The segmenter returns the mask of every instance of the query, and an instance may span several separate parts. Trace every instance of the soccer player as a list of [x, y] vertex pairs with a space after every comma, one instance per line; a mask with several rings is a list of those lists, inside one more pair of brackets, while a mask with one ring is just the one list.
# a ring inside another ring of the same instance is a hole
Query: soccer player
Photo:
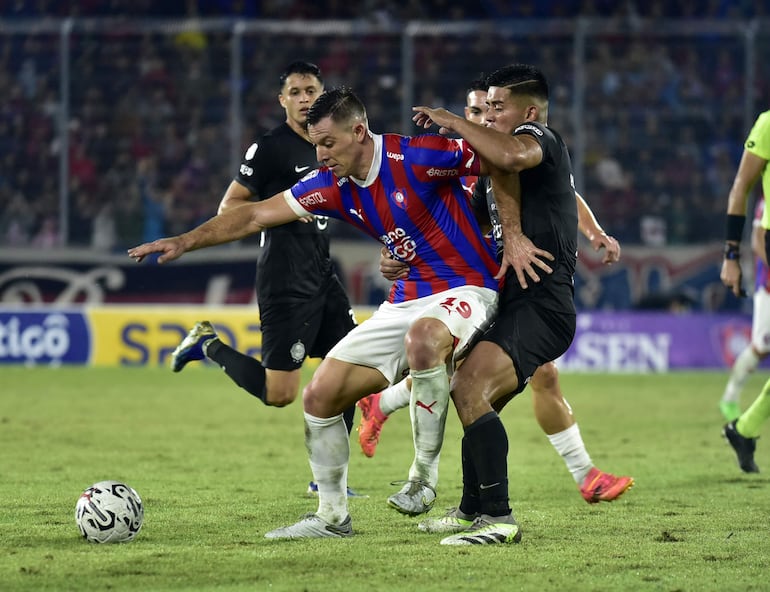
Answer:
[[[457, 531], [440, 542], [449, 545], [492, 544], [518, 542], [522, 536], [509, 505], [507, 460], [508, 442], [505, 429], [495, 409], [523, 390], [539, 366], [558, 358], [569, 347], [575, 332], [575, 310], [573, 298], [573, 280], [576, 258], [578, 220], [571, 164], [567, 147], [556, 132], [547, 126], [548, 104], [548, 85], [543, 73], [533, 66], [516, 64], [496, 70], [489, 78], [487, 127], [479, 126], [445, 110], [419, 106], [413, 121], [425, 128], [437, 123], [440, 133], [454, 132], [469, 142], [490, 165], [509, 172], [510, 176], [496, 175], [490, 186], [494, 191], [494, 200], [490, 202], [490, 217], [499, 217], [504, 285], [500, 294], [498, 315], [490, 328], [482, 335], [452, 378], [451, 394], [465, 432], [462, 441], [463, 495], [455, 516]], [[547, 265], [536, 254], [543, 251], [553, 254]]]
[[[346, 493], [349, 443], [341, 413], [357, 400], [403, 378], [411, 370], [413, 395], [438, 418], [446, 414], [449, 397], [447, 367], [495, 312], [499, 282], [494, 276], [499, 269], [494, 250], [479, 228], [459, 178], [468, 175], [491, 174], [495, 180], [499, 171], [487, 166], [467, 142], [430, 135], [415, 137], [371, 133], [363, 104], [348, 88], [324, 92], [307, 112], [307, 129], [322, 167], [308, 174], [291, 188], [262, 202], [250, 203], [222, 213], [189, 232], [129, 249], [128, 254], [138, 262], [153, 253], [160, 253], [159, 264], [175, 259], [185, 252], [233, 240], [310, 215], [336, 216], [383, 243], [393, 256], [410, 263], [410, 277], [395, 282], [388, 298], [373, 316], [347, 334], [326, 356], [303, 391], [306, 445], [319, 495], [318, 509], [295, 524], [266, 533], [266, 538], [307, 538], [352, 536], [353, 532]], [[444, 423], [432, 419], [421, 424], [423, 438], [441, 443]], [[544, 260], [552, 257], [545, 250], [530, 248], [525, 266], [549, 269]]]
[[[262, 361], [239, 352], [220, 340], [213, 326], [207, 321], [198, 322], [171, 355], [171, 364], [173, 372], [179, 372], [191, 361], [207, 358], [217, 363], [236, 384], [269, 406], [282, 407], [293, 402], [299, 391], [302, 365], [306, 357], [322, 358], [356, 323], [348, 298], [334, 269], [329, 248], [328, 217], [315, 216], [263, 231], [256, 278], [262, 338]], [[305, 61], [294, 61], [280, 74], [278, 100], [285, 112], [285, 122], [262, 136], [248, 148], [235, 178], [230, 184], [221, 200], [218, 211], [224, 212], [255, 200], [263, 200], [290, 187], [310, 171], [318, 167], [314, 147], [307, 135], [305, 124], [308, 109], [323, 91], [323, 77], [317, 65]], [[355, 406], [343, 414], [348, 431], [352, 428]], [[311, 481], [307, 492], [314, 493], [317, 486]]]
[[[583, 498], [589, 503], [615, 500], [634, 484], [632, 478], [603, 472], [594, 466], [585, 446], [571, 408], [562, 395], [558, 379], [558, 370], [554, 362], [550, 362], [537, 369], [529, 384], [532, 391], [532, 401], [536, 419], [553, 446], [563, 459], [578, 487]], [[361, 410], [361, 421], [358, 429], [360, 446], [365, 455], [370, 457], [374, 455], [384, 423], [392, 412], [409, 405], [410, 398], [408, 379], [393, 387], [360, 400], [357, 404]], [[610, 264], [619, 260], [620, 246], [614, 238], [606, 234], [581, 196], [576, 192], [579, 228], [596, 250], [606, 248], [603, 263]], [[414, 516], [430, 511], [435, 499], [436, 482], [415, 483], [408, 481], [409, 487], [389, 497], [388, 504], [403, 514]], [[487, 113], [487, 79], [483, 77], [472, 82], [466, 93], [465, 118], [484, 126]], [[384, 255], [380, 262], [381, 270], [387, 279], [398, 279], [408, 266]], [[420, 523], [420, 529], [429, 532], [443, 532], [447, 522], [452, 525], [455, 517], [453, 508], [445, 517], [428, 519]], [[476, 192], [477, 201], [487, 215], [486, 190]], [[438, 476], [439, 453], [427, 461], [432, 467], [430, 474]], [[465, 186], [475, 185], [476, 181], [465, 179]], [[513, 132], [513, 127], [499, 131]]]
[[770, 352], [770, 270], [766, 262], [764, 249], [765, 231], [761, 223], [764, 210], [764, 198], [760, 197], [757, 201], [751, 234], [751, 247], [755, 262], [755, 285], [753, 301], [751, 340], [735, 359], [729, 378], [719, 404], [720, 410], [728, 423], [740, 417], [740, 396], [749, 374], [756, 370], [757, 366]]
[[[770, 195], [770, 176], [767, 165], [770, 158], [770, 111], [765, 111], [759, 115], [746, 140], [741, 160], [728, 197], [726, 235], [726, 240], [721, 275], [722, 282], [737, 296], [743, 295], [742, 274], [740, 262], [740, 249], [747, 208], [748, 194], [761, 177], [765, 203]], [[754, 460], [756, 441], [762, 425], [770, 415], [770, 380], [768, 380], [760, 393], [748, 409], [736, 419], [728, 422], [723, 428], [723, 434], [736, 453], [740, 468], [746, 473], [760, 472]], [[770, 227], [770, 211], [766, 203], [761, 224], [765, 231]], [[769, 235], [766, 231], [764, 244], [764, 260], [770, 261]]]

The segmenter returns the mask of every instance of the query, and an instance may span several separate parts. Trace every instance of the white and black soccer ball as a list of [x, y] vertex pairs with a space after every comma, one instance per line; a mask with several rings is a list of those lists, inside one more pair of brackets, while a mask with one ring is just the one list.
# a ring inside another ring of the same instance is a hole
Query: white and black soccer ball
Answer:
[[82, 536], [88, 541], [98, 543], [111, 543], [128, 542], [134, 539], [142, 526], [144, 515], [143, 505], [140, 497], [134, 489], [122, 482], [107, 480], [96, 483], [85, 490], [77, 501], [75, 515], [77, 525]]

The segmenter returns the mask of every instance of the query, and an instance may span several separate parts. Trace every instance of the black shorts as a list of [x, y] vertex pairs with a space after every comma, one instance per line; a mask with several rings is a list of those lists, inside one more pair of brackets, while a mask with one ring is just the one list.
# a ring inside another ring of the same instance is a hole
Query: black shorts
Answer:
[[314, 298], [297, 302], [260, 304], [260, 317], [262, 337], [262, 364], [267, 369], [288, 371], [300, 368], [306, 357], [317, 358], [324, 358], [329, 350], [356, 325], [349, 300], [338, 278], [334, 276]]
[[497, 317], [491, 327], [481, 336], [480, 340], [493, 342], [503, 349], [512, 359], [518, 378], [518, 390], [510, 394], [516, 394], [522, 391], [538, 367], [548, 362], [554, 361], [566, 351], [574, 338], [576, 327], [576, 315], [571, 298], [567, 301], [559, 300], [567, 310], [559, 310], [546, 306], [540, 298], [521, 298], [508, 302], [503, 301]]

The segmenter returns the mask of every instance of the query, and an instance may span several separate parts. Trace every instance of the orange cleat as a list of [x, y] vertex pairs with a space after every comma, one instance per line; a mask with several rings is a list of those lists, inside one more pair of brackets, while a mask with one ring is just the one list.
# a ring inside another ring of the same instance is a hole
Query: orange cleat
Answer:
[[602, 501], [609, 502], [615, 500], [634, 485], [633, 477], [619, 476], [604, 472], [593, 466], [584, 480], [580, 490], [582, 496], [587, 502], [592, 504]]
[[360, 399], [356, 404], [361, 411], [361, 422], [357, 429], [359, 436], [359, 444], [364, 454], [368, 457], [373, 457], [380, 438], [380, 434], [384, 423], [388, 418], [380, 409], [379, 402], [381, 394], [376, 393]]

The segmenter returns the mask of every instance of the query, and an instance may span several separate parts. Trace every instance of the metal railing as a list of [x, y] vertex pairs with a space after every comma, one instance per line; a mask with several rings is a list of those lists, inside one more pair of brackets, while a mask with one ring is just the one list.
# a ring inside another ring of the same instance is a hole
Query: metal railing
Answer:
[[[767, 107], [770, 94], [770, 62], [758, 58], [770, 54], [770, 27], [762, 20], [626, 21], [583, 19], [506, 22], [410, 22], [400, 25], [353, 21], [250, 21], [226, 19], [174, 20], [79, 19], [1, 22], [0, 104], [5, 140], [0, 147], [3, 180], [0, 187], [1, 243], [20, 246], [61, 244], [119, 248], [139, 239], [150, 215], [160, 216], [167, 231], [184, 229], [211, 215], [239, 163], [242, 151], [259, 133], [280, 122], [283, 114], [277, 103], [278, 73], [293, 59], [306, 59], [320, 64], [328, 87], [343, 84], [354, 88], [367, 105], [373, 130], [412, 134], [411, 106], [422, 103], [462, 110], [466, 85], [480, 73], [516, 61], [538, 64], [551, 82], [550, 125], [561, 132], [572, 151], [577, 183], [608, 230], [627, 242], [654, 245], [707, 242], [720, 237], [727, 193], [745, 137], [756, 115]], [[33, 239], [47, 224], [59, 233]], [[160, 215], [147, 206], [150, 197], [165, 208]], [[105, 220], [115, 227], [112, 237], [104, 238]], [[8, 228], [22, 226], [14, 236]]]

